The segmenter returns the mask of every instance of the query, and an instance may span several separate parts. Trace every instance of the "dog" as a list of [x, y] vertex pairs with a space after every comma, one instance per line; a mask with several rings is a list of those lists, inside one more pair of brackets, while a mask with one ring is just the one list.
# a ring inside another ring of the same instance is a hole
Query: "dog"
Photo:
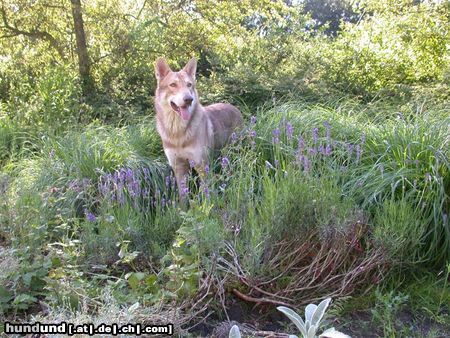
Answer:
[[155, 63], [155, 73], [157, 81], [157, 87], [155, 93], [155, 105], [157, 130], [162, 140], [163, 149], [170, 165], [174, 172], [178, 188], [180, 198], [184, 199], [183, 190], [186, 186], [185, 179], [193, 165], [202, 180], [205, 175], [205, 169], [208, 164], [208, 160], [212, 151], [218, 151], [228, 143], [233, 132], [242, 126], [243, 118], [238, 108], [230, 104], [218, 103], [207, 106], [201, 106], [196, 88], [196, 74], [197, 62], [195, 58], [190, 59], [186, 65], [179, 71], [172, 71], [167, 62], [164, 58], [158, 58]]

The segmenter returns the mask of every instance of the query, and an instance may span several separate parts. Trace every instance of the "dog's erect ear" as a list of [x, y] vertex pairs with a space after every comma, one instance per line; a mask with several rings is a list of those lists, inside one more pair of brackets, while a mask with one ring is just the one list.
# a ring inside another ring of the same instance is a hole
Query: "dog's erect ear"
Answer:
[[160, 82], [171, 70], [167, 62], [164, 58], [161, 57], [157, 59], [155, 63], [155, 74], [158, 82]]
[[191, 59], [190, 59], [183, 69], [188, 75], [195, 79], [196, 70], [197, 66], [197, 61], [195, 57]]

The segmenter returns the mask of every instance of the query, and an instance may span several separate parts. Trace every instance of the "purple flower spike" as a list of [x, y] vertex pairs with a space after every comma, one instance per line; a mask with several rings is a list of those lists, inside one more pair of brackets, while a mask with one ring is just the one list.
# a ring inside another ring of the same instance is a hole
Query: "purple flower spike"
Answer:
[[190, 168], [194, 168], [195, 166], [195, 161], [193, 160], [189, 160], [189, 164]]
[[256, 131], [252, 130], [249, 132], [249, 134], [251, 138], [255, 138], [256, 136]]
[[205, 174], [208, 175], [210, 171], [209, 165], [207, 163], [204, 168]]
[[330, 156], [332, 151], [331, 148], [331, 144], [327, 144], [325, 148], [325, 156]]
[[316, 144], [318, 140], [318, 128], [316, 127], [314, 128], [313, 128], [312, 132], [313, 142]]
[[326, 136], [327, 140], [330, 140], [331, 136], [331, 126], [329, 122], [327, 121], [325, 121], [324, 124], [324, 126], [326, 130]]
[[221, 161], [221, 164], [223, 169], [227, 167], [229, 164], [229, 159], [227, 157], [223, 157]]
[[92, 222], [96, 222], [97, 219], [95, 215], [86, 209], [84, 210], [87, 221]]
[[286, 122], [286, 133], [288, 140], [291, 140], [292, 139], [294, 130], [292, 124], [288, 122], [287, 124]]
[[272, 143], [276, 144], [279, 143], [279, 138], [280, 132], [279, 128], [277, 128], [272, 131], [273, 136], [272, 139]]
[[256, 124], [256, 120], [257, 122], [256, 116], [251, 116], [250, 123], [252, 124]]
[[236, 133], [234, 131], [231, 135], [231, 139], [234, 143], [237, 139], [238, 138]]

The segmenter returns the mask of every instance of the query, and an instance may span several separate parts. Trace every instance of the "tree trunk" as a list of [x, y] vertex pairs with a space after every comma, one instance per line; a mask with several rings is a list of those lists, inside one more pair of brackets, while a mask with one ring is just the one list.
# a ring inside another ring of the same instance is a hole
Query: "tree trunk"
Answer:
[[81, 79], [83, 95], [86, 97], [90, 96], [93, 92], [94, 88], [94, 84], [90, 74], [90, 62], [88, 54], [84, 26], [83, 17], [82, 19], [81, 0], [71, 0], [72, 10], [72, 14], [74, 22], [74, 27], [76, 39], [76, 50], [78, 58], [79, 70], [79, 74]]

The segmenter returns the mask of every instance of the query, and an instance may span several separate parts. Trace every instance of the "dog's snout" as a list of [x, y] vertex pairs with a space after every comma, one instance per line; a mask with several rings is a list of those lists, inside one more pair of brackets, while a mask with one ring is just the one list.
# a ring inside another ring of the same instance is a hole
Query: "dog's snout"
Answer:
[[189, 95], [186, 96], [185, 95], [183, 99], [186, 104], [190, 105], [193, 101], [193, 97]]

